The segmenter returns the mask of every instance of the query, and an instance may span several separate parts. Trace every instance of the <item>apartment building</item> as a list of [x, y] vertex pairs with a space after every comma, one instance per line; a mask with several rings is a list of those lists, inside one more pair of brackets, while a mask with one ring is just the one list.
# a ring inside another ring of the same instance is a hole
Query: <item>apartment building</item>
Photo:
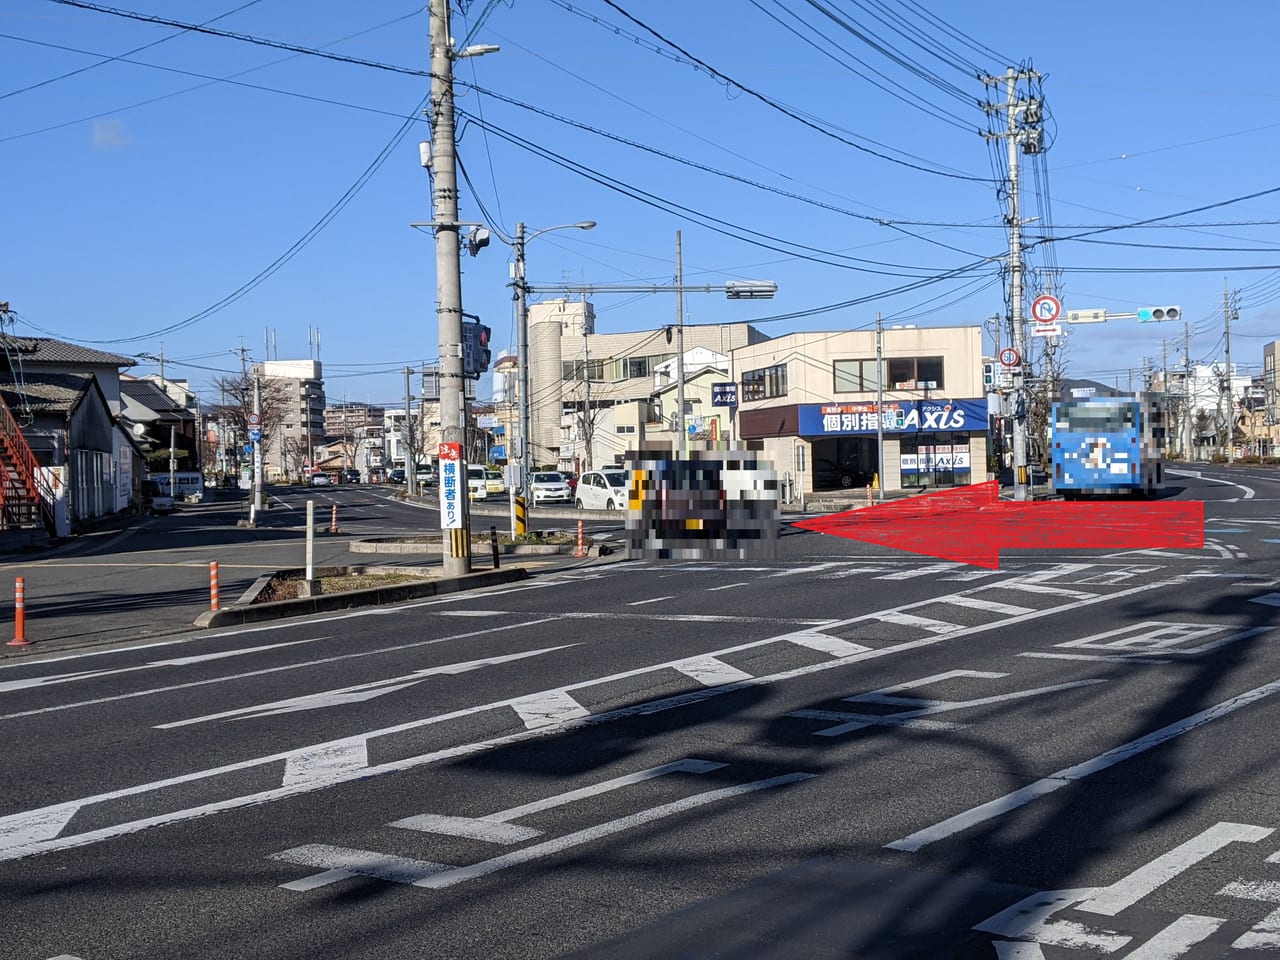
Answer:
[[266, 480], [275, 481], [300, 477], [314, 460], [316, 446], [323, 446], [325, 435], [325, 397], [321, 362], [317, 360], [274, 360], [252, 365], [251, 374], [262, 379], [264, 389], [279, 408], [275, 413], [275, 427], [263, 436], [263, 469]]

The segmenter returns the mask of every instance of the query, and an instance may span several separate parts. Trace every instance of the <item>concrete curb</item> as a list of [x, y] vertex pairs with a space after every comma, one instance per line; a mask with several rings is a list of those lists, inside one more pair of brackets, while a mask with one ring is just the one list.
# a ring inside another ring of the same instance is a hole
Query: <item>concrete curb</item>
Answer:
[[[442, 545], [440, 540], [412, 541], [389, 537], [378, 537], [351, 541], [347, 546], [350, 553], [377, 554], [408, 554], [439, 555]], [[501, 556], [532, 556], [571, 555], [577, 550], [576, 544], [501, 544], [498, 549]], [[476, 540], [473, 544], [473, 554], [480, 556], [488, 555], [491, 551], [490, 544]], [[589, 556], [608, 555], [601, 551], [600, 544], [588, 545]]]
[[419, 583], [398, 584], [341, 593], [247, 605], [238, 604], [202, 614], [195, 620], [195, 626], [204, 628], [246, 624], [317, 613], [394, 603], [526, 580], [531, 574], [522, 566], [499, 570], [474, 573], [461, 577], [432, 579]]

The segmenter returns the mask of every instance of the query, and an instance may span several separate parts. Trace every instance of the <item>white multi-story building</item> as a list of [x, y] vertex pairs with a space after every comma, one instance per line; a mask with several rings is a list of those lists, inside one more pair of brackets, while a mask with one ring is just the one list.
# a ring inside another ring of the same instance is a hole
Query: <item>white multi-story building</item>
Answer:
[[263, 463], [264, 474], [269, 481], [299, 477], [314, 461], [316, 445], [323, 445], [325, 437], [325, 398], [321, 362], [317, 360], [275, 360], [253, 365], [251, 373], [261, 378], [269, 396], [278, 399], [277, 424], [264, 436]]
[[[531, 461], [535, 466], [558, 465], [567, 469], [580, 468], [585, 458], [580, 448], [561, 448], [564, 417], [581, 419], [588, 407], [597, 420], [602, 409], [630, 401], [650, 400], [656, 368], [676, 355], [674, 331], [665, 326], [652, 330], [604, 334], [596, 333], [594, 308], [590, 302], [555, 299], [529, 306], [529, 365], [531, 428]], [[683, 337], [686, 353], [700, 347], [727, 356], [731, 349], [768, 340], [767, 336], [747, 323], [716, 325], [685, 325]]]

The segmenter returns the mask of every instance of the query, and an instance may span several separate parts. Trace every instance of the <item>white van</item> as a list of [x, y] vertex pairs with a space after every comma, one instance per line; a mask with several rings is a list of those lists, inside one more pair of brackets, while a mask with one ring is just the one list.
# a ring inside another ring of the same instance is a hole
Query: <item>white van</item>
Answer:
[[148, 479], [153, 480], [159, 485], [162, 491], [174, 499], [189, 502], [202, 502], [204, 492], [204, 479], [202, 473], [195, 471], [178, 471], [173, 474], [174, 489], [170, 490], [170, 474], [166, 472], [160, 472], [149, 475]]

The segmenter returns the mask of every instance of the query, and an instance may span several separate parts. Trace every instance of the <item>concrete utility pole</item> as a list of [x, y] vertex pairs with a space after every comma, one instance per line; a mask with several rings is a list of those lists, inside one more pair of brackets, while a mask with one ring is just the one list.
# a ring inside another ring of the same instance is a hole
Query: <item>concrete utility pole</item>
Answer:
[[462, 525], [443, 539], [443, 572], [446, 578], [470, 573], [470, 521], [468, 505], [465, 439], [466, 403], [463, 378], [461, 277], [452, 60], [457, 56], [452, 48], [449, 0], [429, 0], [431, 69], [430, 119], [433, 127], [431, 166], [433, 173], [433, 220], [436, 254], [437, 310], [441, 398], [441, 434], [443, 443], [458, 444], [462, 451], [457, 471], [461, 494]]
[[[253, 503], [255, 514], [263, 509], [263, 456], [261, 440], [253, 440], [253, 484], [254, 494]], [[256, 429], [261, 430], [261, 375], [255, 375], [254, 383], [253, 410], [258, 425]]]
[[1184, 383], [1183, 387], [1184, 401], [1184, 424], [1183, 428], [1184, 442], [1184, 458], [1188, 463], [1192, 458], [1193, 452], [1192, 427], [1194, 411], [1191, 387], [1192, 379], [1191, 375], [1190, 332], [1189, 323], [1184, 322]]
[[[883, 474], [884, 468], [883, 454], [884, 450], [883, 415], [884, 390], [883, 363], [883, 349], [882, 338], [883, 330], [881, 313], [877, 310], [876, 317], [876, 365], [877, 387], [877, 474]], [[884, 477], [880, 475], [878, 486], [878, 499], [883, 503], [885, 483]]]
[[1018, 71], [1010, 66], [1003, 77], [982, 77], [984, 85], [994, 86], [1003, 81], [1006, 95], [1005, 103], [988, 106], [989, 111], [1004, 110], [1006, 122], [1005, 132], [985, 136], [1006, 140], [1009, 173], [1007, 187], [1009, 202], [1009, 251], [1011, 345], [1022, 361], [1013, 371], [1013, 444], [1014, 500], [1028, 500], [1031, 496], [1028, 462], [1028, 440], [1027, 421], [1030, 405], [1025, 377], [1026, 359], [1026, 338], [1023, 298], [1022, 222], [1020, 208], [1019, 157], [1021, 151], [1034, 152], [1039, 149], [1040, 101], [1033, 98], [1018, 99], [1017, 82], [1040, 77], [1036, 71]]
[[683, 280], [681, 231], [676, 230], [676, 265], [675, 284], [677, 307], [677, 362], [678, 450], [679, 459], [685, 459], [687, 450], [687, 438], [685, 416], [685, 383], [683, 313]]
[[597, 225], [595, 221], [587, 220], [574, 223], [554, 226], [538, 230], [527, 237], [524, 222], [517, 223], [513, 247], [515, 258], [513, 270], [513, 298], [516, 304], [517, 342], [517, 355], [519, 367], [519, 417], [521, 448], [521, 492], [527, 504], [531, 498], [530, 475], [532, 470], [531, 407], [529, 376], [528, 310], [527, 299], [530, 289], [526, 282], [526, 268], [525, 253], [527, 241], [554, 230], [571, 229], [591, 230]]
[[583, 433], [585, 448], [585, 471], [593, 470], [593, 457], [592, 453], [593, 439], [593, 415], [591, 409], [591, 387], [589, 351], [589, 340], [584, 330], [584, 356], [583, 373], [584, 395]]
[[1232, 295], [1224, 282], [1224, 337], [1226, 372], [1226, 451], [1228, 463], [1234, 463], [1234, 434], [1235, 420], [1230, 339], [1230, 326], [1235, 310]]

